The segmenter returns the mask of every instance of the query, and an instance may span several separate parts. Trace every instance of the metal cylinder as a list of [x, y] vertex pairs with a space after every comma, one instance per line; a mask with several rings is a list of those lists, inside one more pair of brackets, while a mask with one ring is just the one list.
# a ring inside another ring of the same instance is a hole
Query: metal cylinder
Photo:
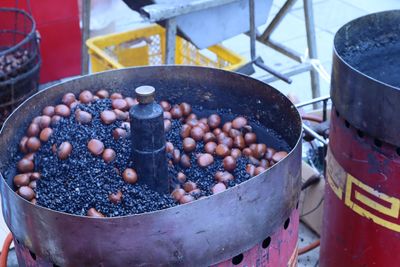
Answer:
[[398, 117], [400, 110], [400, 75], [400, 62], [395, 60], [400, 54], [400, 11], [389, 11], [369, 15], [355, 20], [345, 25], [335, 35], [331, 94], [334, 107], [331, 116], [329, 147], [327, 159], [327, 184], [325, 194], [324, 213], [320, 255], [320, 266], [325, 267], [350, 266], [358, 267], [365, 266], [397, 266], [400, 261], [400, 191], [400, 121]]
[[[275, 232], [265, 238], [251, 248], [219, 263], [211, 265], [211, 267], [223, 267], [246, 266], [280, 267], [296, 267], [298, 259], [298, 241], [299, 211], [297, 207], [292, 212], [291, 216], [281, 225], [277, 228]], [[19, 266], [23, 267], [27, 266], [32, 267], [54, 267], [55, 265], [47, 259], [37, 255], [30, 250], [16, 239], [14, 239], [15, 249], [19, 265]]]
[[161, 106], [154, 101], [154, 97], [155, 91], [154, 87], [148, 86], [141, 86], [135, 89], [137, 99], [139, 104], [132, 106], [129, 112], [132, 135], [132, 155], [141, 183], [147, 184], [151, 188], [159, 192], [168, 193], [169, 191], [168, 173], [165, 146], [166, 142], [164, 129], [163, 110]]
[[[283, 259], [297, 256], [294, 243], [297, 238], [298, 214], [296, 208], [301, 188], [301, 119], [293, 104], [281, 93], [267, 84], [240, 74], [209, 68], [181, 66], [158, 66], [116, 70], [82, 77], [60, 84], [36, 94], [17, 109], [6, 122], [1, 132], [0, 145], [0, 186], [3, 213], [6, 223], [12, 232], [18, 248], [23, 248], [25, 252], [19, 259], [21, 266], [82, 266], [209, 266], [222, 263], [243, 253], [244, 261], [246, 252], [252, 249], [262, 249], [262, 241], [271, 237], [270, 255], [277, 259], [285, 252]], [[45, 106], [56, 103], [67, 91], [76, 94], [84, 89], [95, 91], [99, 88], [130, 95], [132, 88], [147, 83], [157, 88], [157, 96], [172, 103], [186, 102], [192, 105], [197, 104], [209, 110], [230, 109], [233, 113], [257, 118], [260, 123], [274, 130], [291, 147], [288, 155], [266, 171], [220, 193], [189, 203], [162, 210], [135, 215], [109, 218], [95, 218], [68, 214], [44, 208], [26, 201], [14, 192], [10, 155], [16, 152], [26, 126]], [[269, 266], [286, 266], [281, 260], [278, 265], [269, 262]], [[37, 265], [30, 264], [34, 258]]]

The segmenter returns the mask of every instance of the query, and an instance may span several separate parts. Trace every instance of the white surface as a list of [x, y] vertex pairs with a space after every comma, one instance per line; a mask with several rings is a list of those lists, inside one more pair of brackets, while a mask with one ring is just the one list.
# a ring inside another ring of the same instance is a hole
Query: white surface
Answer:
[[[241, 1], [188, 14], [183, 16], [177, 17], [177, 22], [178, 26], [182, 31], [195, 45], [201, 49], [217, 44], [228, 38], [230, 38], [238, 34], [246, 32], [250, 30], [249, 21], [249, 0], [241, 0]], [[269, 11], [272, 5], [272, 0], [254, 0], [255, 10], [255, 25], [259, 26], [266, 22], [268, 17]]]

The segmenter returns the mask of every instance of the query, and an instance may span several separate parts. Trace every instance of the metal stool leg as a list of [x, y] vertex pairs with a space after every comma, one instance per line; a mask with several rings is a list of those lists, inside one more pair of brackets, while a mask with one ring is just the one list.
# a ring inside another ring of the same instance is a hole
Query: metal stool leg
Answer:
[[86, 41], [90, 36], [90, 16], [91, 0], [84, 0], [82, 4], [82, 10], [81, 14], [82, 18], [82, 33], [81, 54], [81, 72], [83, 75], [88, 74], [89, 70], [88, 66], [89, 64], [89, 58], [88, 49], [86, 46]]
[[176, 22], [176, 18], [171, 18], [166, 21], [166, 47], [165, 60], [165, 64], [170, 65], [175, 64], [175, 60], [176, 40], [177, 26]]
[[[303, 0], [304, 6], [304, 11], [306, 28], [307, 40], [309, 55], [309, 59], [317, 59], [317, 50], [315, 32], [314, 21], [314, 17], [312, 4], [312, 0]], [[312, 92], [312, 98], [320, 97], [320, 89], [319, 76], [317, 71], [313, 67], [310, 71], [311, 82]], [[315, 109], [319, 104], [314, 104]]]

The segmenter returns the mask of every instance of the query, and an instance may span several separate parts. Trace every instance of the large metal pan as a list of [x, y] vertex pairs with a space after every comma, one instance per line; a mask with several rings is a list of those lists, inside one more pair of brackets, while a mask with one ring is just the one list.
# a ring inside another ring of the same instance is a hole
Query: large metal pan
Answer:
[[[130, 266], [137, 265], [204, 266], [219, 262], [247, 250], [274, 232], [289, 217], [298, 200], [300, 189], [301, 139], [301, 121], [297, 110], [285, 96], [269, 85], [243, 75], [210, 68], [179, 66], [160, 66], [123, 69], [86, 76], [54, 86], [33, 96], [15, 111], [4, 125], [0, 139], [0, 170], [2, 174], [0, 185], [4, 218], [16, 239], [38, 255], [60, 266]], [[210, 109], [223, 108], [230, 108], [234, 113], [257, 117], [262, 124], [277, 131], [286, 141], [292, 149], [287, 157], [267, 171], [239, 185], [219, 194], [187, 204], [163, 210], [143, 214], [112, 218], [92, 218], [67, 214], [36, 206], [24, 200], [15, 193], [12, 187], [12, 173], [6, 171], [12, 154], [16, 153], [18, 140], [22, 137], [25, 127], [46, 105], [58, 102], [64, 93], [71, 92], [76, 94], [84, 89], [94, 91], [103, 88], [113, 91], [121, 91], [126, 95], [132, 94], [133, 88], [145, 84], [156, 86], [159, 99], [167, 99], [173, 102], [185, 101], [191, 104], [198, 104]]]

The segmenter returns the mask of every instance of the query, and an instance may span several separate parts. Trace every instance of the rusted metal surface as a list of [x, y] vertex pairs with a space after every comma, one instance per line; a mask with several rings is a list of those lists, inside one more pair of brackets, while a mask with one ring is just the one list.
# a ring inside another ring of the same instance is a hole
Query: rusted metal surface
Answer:
[[[197, 67], [173, 66], [158, 66], [116, 70], [83, 77], [52, 87], [33, 96], [14, 112], [3, 127], [0, 140], [0, 170], [4, 179], [0, 179], [0, 186], [4, 218], [16, 239], [36, 255], [60, 266], [123, 266], [144, 265], [203, 266], [223, 261], [251, 248], [256, 244], [276, 232], [290, 215], [298, 200], [300, 190], [301, 138], [301, 121], [297, 110], [285, 96], [270, 86], [249, 77], [221, 70]], [[32, 205], [14, 193], [12, 186], [12, 173], [5, 173], [11, 154], [16, 152], [18, 140], [23, 136], [23, 131], [29, 121], [47, 105], [57, 103], [66, 92], [77, 93], [84, 89], [95, 91], [102, 88], [130, 95], [135, 87], [145, 84], [156, 87], [158, 99], [167, 99], [173, 102], [185, 102], [201, 105], [208, 109], [231, 108], [234, 113], [257, 117], [261, 123], [276, 130], [288, 143], [292, 148], [287, 157], [267, 171], [239, 185], [216, 195], [187, 204], [159, 211], [137, 215], [112, 218], [92, 218], [67, 214]], [[112, 250], [114, 257], [109, 257]]]
[[[270, 236], [266, 236], [264, 240], [247, 251], [239, 254], [232, 258], [212, 266], [213, 267], [253, 266], [254, 267], [292, 267], [297, 266], [298, 251], [297, 246], [299, 219], [299, 212], [297, 208], [292, 211], [286, 229], [285, 227], [285, 223], [278, 228], [277, 231]], [[33, 267], [53, 267], [53, 264], [44, 259], [39, 257], [31, 252], [21, 244], [14, 240], [16, 253], [19, 261], [18, 264], [22, 267], [28, 266]], [[108, 256], [112, 257], [113, 253], [112, 251]]]
[[249, 250], [221, 263], [211, 266], [214, 267], [251, 266], [256, 267], [286, 267], [297, 266], [297, 242], [298, 238], [299, 212], [297, 208], [293, 210], [291, 215], [285, 223], [279, 227], [275, 233], [270, 236], [266, 236], [264, 240]]
[[40, 257], [33, 253], [26, 247], [14, 238], [14, 242], [15, 252], [17, 256], [18, 264], [19, 267], [55, 267], [53, 264], [46, 259], [42, 257]]
[[400, 66], [399, 62], [400, 48], [400, 10], [393, 10], [365, 16], [350, 22], [342, 27], [335, 35], [334, 44], [333, 67], [331, 89], [331, 96], [336, 108], [346, 119], [353, 126], [376, 138], [395, 145], [400, 146], [399, 130], [400, 126], [400, 121], [396, 115], [400, 113]]

